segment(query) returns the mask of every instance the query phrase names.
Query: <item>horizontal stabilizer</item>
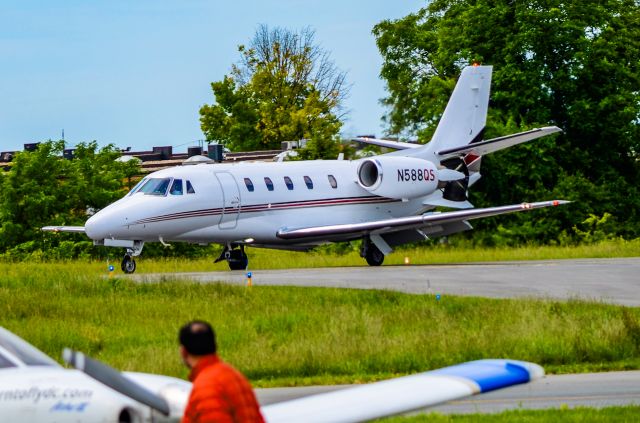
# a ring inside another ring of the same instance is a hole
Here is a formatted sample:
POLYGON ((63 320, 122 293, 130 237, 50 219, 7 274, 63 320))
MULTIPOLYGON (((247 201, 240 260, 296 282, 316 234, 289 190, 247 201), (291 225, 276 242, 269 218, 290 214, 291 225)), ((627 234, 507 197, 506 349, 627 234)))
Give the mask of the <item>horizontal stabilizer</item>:
POLYGON ((397 150, 411 149, 418 148, 424 145, 416 143, 411 143, 396 141, 382 139, 363 137, 356 137, 351 140, 367 144, 380 146, 397 150))
POLYGON ((359 386, 270 405, 261 408, 266 421, 270 423, 291 422, 360 422, 407 412, 439 404, 448 401, 528 382, 540 378, 544 375, 544 370, 536 364, 512 360, 479 360, 437 370, 359 386))
POLYGON ((288 240, 299 239, 321 238, 329 241, 334 237, 347 235, 368 234, 375 233, 380 234, 394 232, 407 229, 415 229, 437 225, 445 225, 451 223, 505 214, 561 205, 569 203, 566 199, 549 201, 484 208, 431 213, 420 215, 357 223, 330 225, 291 229, 283 228, 276 233, 279 238, 288 240))
POLYGON ((53 232, 60 232, 81 233, 85 233, 85 227, 83 226, 46 226, 41 228, 42 231, 53 232))
POLYGON ((561 129, 555 126, 537 128, 524 132, 491 139, 475 143, 465 145, 444 150, 438 151, 437 154, 441 159, 464 154, 472 154, 476 156, 481 156, 528 141, 562 131, 561 129))

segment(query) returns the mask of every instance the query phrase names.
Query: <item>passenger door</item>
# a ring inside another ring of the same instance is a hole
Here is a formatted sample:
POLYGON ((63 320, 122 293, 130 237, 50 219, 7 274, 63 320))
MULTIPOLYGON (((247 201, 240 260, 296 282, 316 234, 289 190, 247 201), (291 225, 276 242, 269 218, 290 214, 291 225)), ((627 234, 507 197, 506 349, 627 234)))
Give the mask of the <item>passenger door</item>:
POLYGON ((219 223, 219 229, 234 229, 237 225, 237 221, 240 213, 241 207, 240 191, 234 176, 228 172, 215 172, 215 176, 222 187, 223 199, 223 210, 222 217, 219 223))

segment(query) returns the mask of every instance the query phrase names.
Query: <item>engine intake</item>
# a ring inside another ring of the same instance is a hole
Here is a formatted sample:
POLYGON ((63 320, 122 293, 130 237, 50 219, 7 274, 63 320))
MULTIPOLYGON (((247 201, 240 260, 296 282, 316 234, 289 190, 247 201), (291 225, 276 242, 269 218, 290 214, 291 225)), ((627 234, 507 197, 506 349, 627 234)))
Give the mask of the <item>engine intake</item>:
POLYGON ((438 186, 438 171, 435 165, 431 162, 423 159, 407 157, 378 157, 361 160, 357 170, 358 184, 364 189, 376 195, 397 199, 411 199, 431 194, 438 186))

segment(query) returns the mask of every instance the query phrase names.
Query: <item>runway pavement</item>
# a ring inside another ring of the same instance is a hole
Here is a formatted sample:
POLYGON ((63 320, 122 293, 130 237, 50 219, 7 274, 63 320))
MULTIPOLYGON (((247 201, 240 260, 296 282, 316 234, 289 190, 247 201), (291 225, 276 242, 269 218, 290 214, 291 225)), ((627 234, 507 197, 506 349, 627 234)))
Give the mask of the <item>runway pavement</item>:
MULTIPOLYGON (((252 270, 252 284, 257 285, 274 285, 339 287, 363 289, 387 289, 410 293, 429 293, 445 295, 458 295, 500 298, 529 297, 567 299, 574 298, 587 299, 631 306, 640 306, 640 258, 621 258, 617 259, 593 259, 451 264, 445 265, 413 265, 401 266, 322 268, 314 269, 252 270)), ((150 282, 171 278, 184 279, 206 283, 220 281, 237 284, 246 284, 246 277, 243 271, 156 274, 139 274, 131 276, 134 280, 150 282)))
MULTIPOLYGON (((427 410, 447 414, 488 413, 520 408, 528 409, 557 408, 563 406, 574 407, 578 406, 599 407, 622 405, 640 405, 640 371, 629 371, 571 375, 551 375, 531 383, 450 402, 427 410)), ((261 404, 265 405, 314 394, 342 389, 346 386, 320 386, 316 387, 284 388, 255 389, 261 404)))

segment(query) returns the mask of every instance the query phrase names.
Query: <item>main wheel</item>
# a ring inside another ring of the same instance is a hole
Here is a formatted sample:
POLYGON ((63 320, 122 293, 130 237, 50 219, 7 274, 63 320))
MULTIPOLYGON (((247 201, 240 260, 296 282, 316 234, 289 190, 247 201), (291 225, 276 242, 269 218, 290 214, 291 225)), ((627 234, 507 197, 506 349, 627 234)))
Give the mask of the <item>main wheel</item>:
POLYGON ((121 263, 121 268, 124 273, 131 274, 135 272, 136 268, 136 263, 134 258, 127 254, 123 257, 123 259, 121 263))
POLYGON ((227 259, 230 270, 243 270, 247 268, 248 264, 248 258, 246 254, 240 248, 235 250, 231 250, 229 258, 227 259))
POLYGON ((375 245, 371 244, 367 250, 365 257, 367 263, 371 266, 379 266, 383 263, 384 259, 384 255, 375 245))

